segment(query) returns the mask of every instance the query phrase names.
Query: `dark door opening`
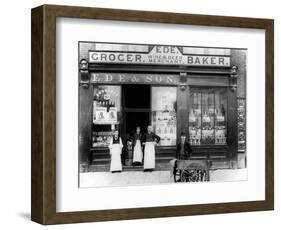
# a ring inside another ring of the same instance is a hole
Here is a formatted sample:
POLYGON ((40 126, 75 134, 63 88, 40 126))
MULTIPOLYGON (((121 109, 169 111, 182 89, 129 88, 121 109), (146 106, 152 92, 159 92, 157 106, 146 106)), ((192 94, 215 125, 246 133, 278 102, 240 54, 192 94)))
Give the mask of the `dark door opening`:
POLYGON ((137 126, 140 126, 141 128, 141 132, 143 133, 146 131, 147 127, 149 124, 150 116, 149 112, 126 112, 126 132, 127 134, 131 134, 135 132, 137 126))
POLYGON ((135 132, 137 126, 141 126, 141 132, 144 133, 147 127, 150 123, 150 114, 151 90, 149 85, 123 85, 122 90, 123 100, 122 100, 124 112, 124 130, 126 135, 135 132))
POLYGON ((150 104, 151 98, 150 94, 151 94, 150 86, 148 85, 124 85, 122 86, 123 92, 123 106, 124 108, 137 109, 150 109, 150 104))

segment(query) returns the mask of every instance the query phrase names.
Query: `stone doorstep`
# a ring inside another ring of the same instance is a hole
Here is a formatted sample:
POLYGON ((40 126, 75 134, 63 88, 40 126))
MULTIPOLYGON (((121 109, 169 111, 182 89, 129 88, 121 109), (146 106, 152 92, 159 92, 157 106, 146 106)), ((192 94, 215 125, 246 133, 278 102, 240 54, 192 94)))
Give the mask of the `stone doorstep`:
MULTIPOLYGON (((109 171, 110 166, 108 165, 90 165, 88 168, 88 170, 82 172, 102 172, 109 171)), ((122 167, 122 171, 143 171, 143 166, 129 166, 123 165, 122 167)), ((164 164, 158 163, 160 164, 156 164, 156 166, 155 170, 158 171, 164 171, 169 170, 169 164, 164 164)))

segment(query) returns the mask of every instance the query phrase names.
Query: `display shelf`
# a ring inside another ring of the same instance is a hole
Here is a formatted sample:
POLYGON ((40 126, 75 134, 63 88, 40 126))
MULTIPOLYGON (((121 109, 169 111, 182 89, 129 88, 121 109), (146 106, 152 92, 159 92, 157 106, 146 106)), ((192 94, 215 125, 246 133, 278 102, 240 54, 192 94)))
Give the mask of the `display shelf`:
POLYGON ((205 89, 195 88, 191 89, 190 96, 190 102, 191 100, 189 115, 189 138, 191 146, 210 145, 225 145, 227 141, 226 138, 226 115, 227 103, 226 90, 223 88, 211 88, 205 89))

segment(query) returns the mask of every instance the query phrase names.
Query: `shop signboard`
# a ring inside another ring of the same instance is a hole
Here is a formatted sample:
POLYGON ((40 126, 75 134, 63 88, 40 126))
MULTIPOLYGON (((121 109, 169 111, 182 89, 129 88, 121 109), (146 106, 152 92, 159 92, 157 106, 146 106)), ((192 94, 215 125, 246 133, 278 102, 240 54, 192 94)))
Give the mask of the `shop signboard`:
POLYGON ((92 73, 91 74, 91 78, 90 82, 94 84, 149 84, 156 85, 154 84, 161 85, 178 85, 179 81, 179 75, 171 74, 165 74, 167 75, 159 74, 146 74, 128 73, 124 74, 120 73, 98 73, 94 72, 92 73))
POLYGON ((89 51, 89 63, 108 63, 131 64, 135 64, 158 65, 173 65, 196 66, 203 66, 226 67, 230 67, 230 56, 214 55, 202 55, 184 54, 180 51, 180 47, 174 46, 154 46, 150 52, 138 52, 140 53, 134 52, 112 51, 103 51, 97 50, 93 51, 89 51))

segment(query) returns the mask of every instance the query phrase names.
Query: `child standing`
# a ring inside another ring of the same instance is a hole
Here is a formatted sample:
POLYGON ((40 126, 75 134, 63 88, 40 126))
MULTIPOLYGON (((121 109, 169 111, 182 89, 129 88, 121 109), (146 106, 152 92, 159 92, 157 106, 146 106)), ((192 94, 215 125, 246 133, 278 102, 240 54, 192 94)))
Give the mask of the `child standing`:
POLYGON ((186 137, 186 135, 185 133, 181 133, 180 141, 178 142, 177 147, 177 159, 183 160, 187 160, 190 159, 190 156, 192 152, 191 146, 186 137))

